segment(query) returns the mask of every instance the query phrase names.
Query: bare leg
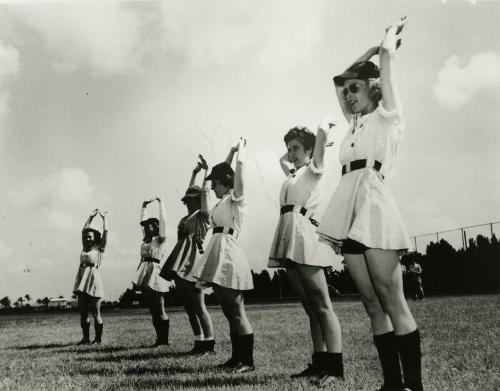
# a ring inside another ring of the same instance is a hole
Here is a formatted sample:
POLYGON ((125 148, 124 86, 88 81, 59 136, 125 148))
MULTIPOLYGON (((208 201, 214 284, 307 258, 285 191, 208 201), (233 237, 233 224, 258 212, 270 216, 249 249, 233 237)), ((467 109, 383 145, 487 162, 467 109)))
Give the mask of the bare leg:
POLYGON ((403 290, 402 275, 399 263, 399 257, 396 251, 391 250, 373 249, 366 250, 366 263, 373 285, 375 291, 384 309, 390 317, 392 324, 397 335, 407 334, 416 330, 417 326, 405 299, 403 290))
POLYGON ((324 272, 321 267, 297 264, 297 272, 302 282, 303 287, 309 303, 318 320, 326 346, 328 352, 333 353, 340 353, 342 349, 341 330, 339 321, 333 309, 331 300, 329 296, 328 289, 324 272))
POLYGON ((78 303, 80 315, 80 323, 82 330, 83 336, 82 340, 77 343, 80 344, 86 344, 90 343, 89 335, 89 331, 90 325, 88 317, 89 313, 89 299, 87 295, 82 293, 78 293, 78 303))
POLYGON ((176 287, 178 290, 179 294, 183 297, 184 307, 190 323, 192 329, 195 336, 202 336, 203 332, 201 327, 200 320, 194 310, 193 304, 192 293, 187 281, 186 281, 181 278, 176 278, 176 287))
POLYGON ((310 329, 314 352, 326 352, 326 345, 323 336, 319 321, 309 302, 306 294, 303 287, 301 278, 300 278, 296 269, 287 268, 286 270, 287 276, 295 292, 298 296, 307 315, 309 320, 310 329))
POLYGON ((344 254, 344 258, 347 264, 348 270, 360 293, 362 301, 367 313, 370 318, 373 334, 378 335, 393 331, 392 324, 388 315, 385 311, 380 302, 374 289, 366 263, 365 258, 363 254, 344 254))
POLYGON ((245 311, 243 293, 237 290, 221 287, 215 284, 214 289, 215 293, 220 303, 226 317, 229 322, 231 331, 239 335, 246 335, 252 333, 252 328, 245 311))

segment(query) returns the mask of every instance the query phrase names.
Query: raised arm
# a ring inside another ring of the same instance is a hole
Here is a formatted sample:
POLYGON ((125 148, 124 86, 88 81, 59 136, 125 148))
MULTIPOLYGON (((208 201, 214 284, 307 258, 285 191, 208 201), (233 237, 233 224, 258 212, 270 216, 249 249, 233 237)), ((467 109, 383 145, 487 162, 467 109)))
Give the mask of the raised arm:
POLYGON ((233 158, 235 153, 239 150, 238 149, 239 142, 237 146, 231 147, 231 148, 226 158, 225 162, 230 166, 232 165, 233 158))
POLYGON ((204 174, 202 187, 201 200, 201 211, 206 212, 208 212, 208 197, 210 190, 210 186, 207 180, 206 180, 208 169, 209 168, 207 162, 201 154, 198 155, 200 162, 197 163, 204 170, 204 174))
POLYGON ((395 82, 393 76, 392 68, 393 64, 393 59, 401 42, 400 38, 398 36, 402 31, 407 19, 404 16, 400 21, 390 26, 387 30, 384 38, 380 46, 379 52, 380 62, 380 80, 382 95, 382 107, 388 111, 393 111, 399 107, 399 98, 395 82))
POLYGON ((241 198, 244 194, 244 169, 245 155, 245 151, 246 139, 241 138, 237 146, 232 148, 231 152, 234 148, 237 152, 236 165, 234 182, 233 193, 236 198, 241 198))
POLYGON ((282 157, 281 155, 280 161, 279 159, 280 165, 285 175, 287 176, 290 174, 290 170, 294 168, 293 164, 290 159, 287 151, 282 157))
POLYGON ((326 119, 318 126, 318 131, 317 131, 314 150, 313 155, 313 163, 316 168, 323 171, 324 165, 324 157, 325 149, 327 145, 328 136, 331 128, 332 128, 336 125, 336 121, 333 121, 326 119))
POLYGON ((156 197, 157 202, 158 200, 159 210, 159 239, 161 243, 165 241, 166 235, 166 214, 163 201, 161 197, 156 197))
MULTIPOLYGON (((349 110, 347 105, 346 100, 343 94, 343 86, 335 85, 337 97, 343 113, 347 121, 350 122, 352 115, 351 111, 349 110)), ((379 47, 375 46, 370 48, 351 64, 344 72, 346 72, 354 65, 360 62, 368 61, 375 55, 379 53, 379 47)))
POLYGON ((98 209, 95 209, 90 215, 86 221, 83 228, 82 227, 82 232, 89 228, 90 228, 91 223, 96 215, 97 215, 98 211, 98 209))
POLYGON ((191 177, 188 188, 189 188, 195 185, 197 174, 201 171, 202 167, 201 162, 198 162, 195 168, 193 169, 191 177))
POLYGON ((103 232, 101 240, 101 243, 99 247, 102 253, 104 251, 107 244, 107 240, 108 232, 109 227, 107 217, 107 212, 102 212, 104 213, 99 212, 100 216, 102 217, 103 223, 103 232))

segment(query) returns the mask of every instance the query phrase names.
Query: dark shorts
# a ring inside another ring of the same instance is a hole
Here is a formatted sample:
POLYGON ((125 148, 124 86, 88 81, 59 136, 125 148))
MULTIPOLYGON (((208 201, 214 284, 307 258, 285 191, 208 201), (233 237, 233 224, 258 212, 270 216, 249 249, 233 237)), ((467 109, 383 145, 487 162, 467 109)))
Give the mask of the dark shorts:
POLYGON ((363 244, 354 240, 348 238, 342 242, 342 254, 363 254, 370 248, 363 244))

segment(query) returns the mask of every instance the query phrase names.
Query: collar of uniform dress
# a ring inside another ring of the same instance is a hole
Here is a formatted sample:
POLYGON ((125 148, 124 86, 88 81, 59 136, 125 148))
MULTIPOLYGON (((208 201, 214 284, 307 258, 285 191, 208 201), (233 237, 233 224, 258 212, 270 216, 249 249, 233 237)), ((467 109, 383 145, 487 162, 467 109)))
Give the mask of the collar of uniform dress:
POLYGON ((310 165, 312 161, 312 157, 309 162, 305 164, 298 168, 293 168, 289 170, 289 173, 292 174, 296 173, 298 171, 302 168, 306 167, 310 165))

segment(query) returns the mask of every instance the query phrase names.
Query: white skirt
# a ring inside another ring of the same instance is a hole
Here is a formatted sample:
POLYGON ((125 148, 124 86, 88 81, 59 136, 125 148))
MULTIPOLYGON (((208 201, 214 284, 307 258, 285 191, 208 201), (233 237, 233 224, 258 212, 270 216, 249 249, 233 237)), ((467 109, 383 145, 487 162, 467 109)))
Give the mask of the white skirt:
POLYGON ((332 267, 336 270, 342 270, 343 266, 341 262, 341 258, 335 254, 332 248, 324 243, 319 241, 319 237, 315 227, 306 216, 296 212, 288 212, 280 216, 273 240, 269 257, 268 267, 283 267, 290 261, 300 264, 323 267, 332 267))
POLYGON ((341 177, 339 184, 330 202, 325 211, 318 230, 321 240, 330 243, 338 243, 348 238, 359 242, 370 248, 393 250, 403 250, 411 248, 411 243, 394 198, 384 182, 380 173, 370 168, 353 171, 341 177))
POLYGON ((236 238, 232 235, 221 233, 215 233, 211 238, 200 261, 193 267, 192 276, 198 280, 197 287, 202 288, 218 285, 227 288, 238 290, 249 290, 253 289, 253 281, 250 267, 246 257, 236 238))
POLYGON ((104 290, 102 280, 99 271, 96 267, 87 266, 85 267, 79 267, 76 277, 74 286, 73 293, 77 294, 82 293, 87 294, 92 297, 98 298, 102 298, 104 295, 104 290))
POLYGON ((141 289, 148 288, 159 293, 163 293, 168 292, 170 288, 173 284, 159 276, 161 270, 160 265, 154 262, 140 262, 140 263, 133 281, 132 281, 136 289, 141 289))

